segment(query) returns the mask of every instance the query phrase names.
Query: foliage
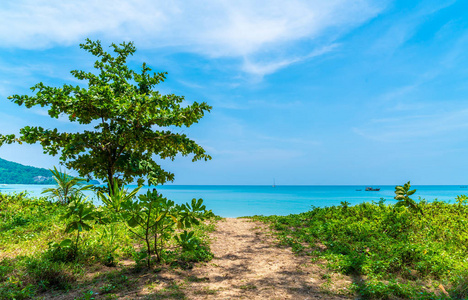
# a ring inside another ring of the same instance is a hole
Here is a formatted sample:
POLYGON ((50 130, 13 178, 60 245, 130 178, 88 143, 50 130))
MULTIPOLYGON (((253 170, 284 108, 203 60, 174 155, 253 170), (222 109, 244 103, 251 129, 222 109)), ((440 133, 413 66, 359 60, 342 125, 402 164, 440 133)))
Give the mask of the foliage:
POLYGON ((30 258, 25 260, 26 271, 30 278, 34 281, 36 285, 39 289, 39 291, 46 291, 52 289, 66 289, 75 281, 75 277, 67 270, 63 263, 47 261, 49 260, 30 258))
MULTIPOLYGON (((276 230, 280 242, 291 246, 294 251, 312 256, 315 259, 325 259, 331 270, 347 274, 352 274, 354 278, 362 278, 363 282, 358 282, 351 287, 363 298, 376 299, 412 298, 423 299, 441 299, 441 290, 438 286, 442 284, 451 296, 458 299, 465 299, 468 292, 468 262, 465 257, 468 250, 468 206, 437 201, 430 203, 422 201, 417 205, 424 214, 414 214, 412 209, 407 209, 402 205, 385 204, 381 201, 374 204, 364 203, 344 209, 344 205, 320 208, 313 207, 311 211, 295 215, 283 216, 257 216, 253 218, 267 222, 276 230)), ((403 196, 410 196, 405 187, 403 196)))
POLYGON ((455 199, 458 204, 459 207, 468 203, 468 197, 465 195, 460 195, 455 198, 457 199, 455 199))
POLYGON ((42 193, 58 199, 59 202, 63 204, 68 204, 73 197, 79 197, 83 191, 90 190, 94 185, 86 185, 82 184, 87 180, 81 178, 73 177, 61 171, 58 171, 54 165, 54 170, 50 170, 57 185, 55 188, 51 188, 45 189, 42 193))
POLYGON ((176 234, 175 238, 176 242, 182 247, 182 250, 187 251, 193 250, 198 246, 198 242, 196 238, 194 236, 194 231, 188 232, 185 229, 183 233, 181 233, 178 237, 176 234))
POLYGON ((406 207, 410 209, 411 210, 419 212, 423 215, 423 212, 415 201, 409 197, 409 196, 413 195, 416 191, 416 189, 412 190, 410 190, 411 186, 409 181, 402 186, 396 186, 395 188, 395 192, 396 196, 393 198, 398 201, 395 205, 395 207, 406 207))
POLYGON ((207 246, 196 236, 194 231, 187 232, 185 229, 180 235, 176 235, 175 238, 176 241, 181 248, 182 249, 181 258, 184 262, 207 261, 211 260, 213 258, 213 254, 207 246))
POLYGON ((76 256, 75 253, 72 240, 70 239, 65 239, 59 243, 52 241, 48 243, 49 246, 48 253, 47 253, 51 261, 60 262, 68 262, 74 260, 76 256))
POLYGON ((91 230, 93 224, 91 224, 95 219, 96 214, 94 208, 92 204, 86 201, 87 199, 80 195, 74 195, 71 199, 67 207, 67 210, 64 216, 66 223, 65 233, 76 232, 76 239, 74 245, 75 256, 77 254, 79 245, 80 237, 81 232, 91 230))
MULTIPOLYGON (((191 204, 176 205, 173 201, 166 199, 154 189, 144 194, 139 196, 137 201, 127 196, 117 197, 109 195, 100 197, 126 223, 133 234, 145 242, 147 267, 151 267, 151 255, 155 253, 157 262, 161 261, 162 255, 168 241, 173 237, 176 225, 178 229, 191 228, 192 224, 199 225, 201 220, 206 219, 210 214, 202 203, 202 199, 197 200, 193 199, 191 204)), ((142 254, 136 255, 140 261, 143 257, 142 254)), ((116 191, 114 194, 125 195, 124 193, 116 191)))
POLYGON ((60 158, 67 168, 77 170, 80 176, 88 178, 92 175, 107 182, 109 188, 108 192, 112 194, 114 181, 117 177, 122 185, 138 179, 141 184, 146 177, 148 184, 158 184, 173 180, 174 175, 162 169, 153 158, 156 155, 163 159, 167 158, 174 159, 177 154, 188 155, 193 153, 193 160, 211 159, 200 146, 183 134, 170 131, 168 127, 189 127, 200 120, 211 108, 206 102, 187 104, 183 96, 169 95, 162 95, 153 88, 166 79, 166 73, 151 73, 151 69, 143 62, 140 73, 130 69, 127 63, 128 57, 134 54, 136 50, 133 43, 111 44, 115 56, 104 51, 99 41, 88 40, 79 46, 98 58, 94 65, 97 74, 78 70, 70 71, 75 78, 88 84, 87 88, 66 84, 61 87, 46 86, 41 82, 32 87, 35 95, 13 95, 8 98, 15 103, 30 108, 37 105, 48 108, 49 114, 53 119, 65 114, 70 121, 85 125, 92 124, 94 130, 88 130, 89 126, 81 132, 71 133, 34 126, 26 126, 20 130, 22 142, 31 143, 40 142, 45 153, 53 155, 60 153, 60 158))
MULTIPOLYGON (((63 291, 56 293, 82 292, 82 284, 89 284, 87 272, 95 273, 100 264, 114 266, 117 259, 131 259, 135 249, 146 249, 139 238, 129 232, 124 223, 106 207, 96 207, 83 199, 73 200, 68 207, 43 197, 39 198, 29 197, 23 193, 11 195, 0 194, 0 299, 29 299, 41 295, 42 291, 59 290, 63 291), (79 232, 79 248, 77 253, 74 245, 79 232), (93 218, 85 216, 92 214, 93 218), (63 228, 69 228, 68 233, 63 228), (81 225, 82 231, 77 230, 81 225)), ((192 224, 193 240, 200 245, 194 250, 178 252, 178 244, 172 237, 165 241, 166 249, 173 249, 164 253, 162 258, 166 263, 181 266, 183 261, 197 261, 208 260, 212 258, 206 239, 206 232, 213 229, 215 225, 202 223, 198 225, 192 224)), ((118 267, 114 277, 112 272, 103 274, 105 285, 100 289, 99 294, 110 291, 119 293, 131 287, 134 281, 119 271, 118 267)), ((141 263, 147 263, 146 256, 141 259, 141 263)), ((96 291, 94 285, 91 290, 96 291)), ((117 194, 113 194, 114 200, 117 194)))
POLYGON ((23 142, 13 134, 5 135, 0 134, 0 147, 4 145, 5 144, 11 144, 16 142, 17 143, 21 144, 23 142))
POLYGON ((142 186, 138 187, 131 192, 115 183, 113 186, 113 192, 108 194, 100 191, 96 192, 98 197, 105 205, 102 211, 97 211, 97 217, 99 222, 104 225, 103 230, 102 239, 103 243, 107 243, 107 254, 105 260, 105 265, 110 266, 114 266, 116 262, 114 253, 118 246, 116 244, 115 235, 117 230, 116 227, 123 225, 119 221, 124 221, 121 215, 122 211, 122 204, 130 203, 142 186))

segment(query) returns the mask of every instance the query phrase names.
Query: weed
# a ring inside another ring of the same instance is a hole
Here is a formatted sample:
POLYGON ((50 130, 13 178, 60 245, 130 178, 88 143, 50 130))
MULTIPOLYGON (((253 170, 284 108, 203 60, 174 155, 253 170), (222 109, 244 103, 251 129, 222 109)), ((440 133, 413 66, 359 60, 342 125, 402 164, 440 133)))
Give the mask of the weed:
POLYGON ((239 288, 245 290, 250 290, 258 288, 255 285, 251 284, 245 284, 247 285, 243 285, 239 286, 239 288))
POLYGON ((72 273, 67 270, 66 266, 62 263, 54 262, 41 258, 35 259, 31 258, 26 260, 25 264, 27 273, 31 279, 35 282, 41 291, 45 291, 51 289, 55 289, 64 290, 70 287, 71 283, 72 283, 76 280, 72 273))

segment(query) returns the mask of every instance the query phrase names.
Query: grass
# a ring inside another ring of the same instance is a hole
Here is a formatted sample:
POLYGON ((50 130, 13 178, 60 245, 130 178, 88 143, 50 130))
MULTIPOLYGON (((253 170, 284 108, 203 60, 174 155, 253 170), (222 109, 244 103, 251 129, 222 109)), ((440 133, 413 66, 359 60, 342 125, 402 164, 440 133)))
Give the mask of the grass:
POLYGON ((437 201, 430 203, 421 200, 418 206, 422 212, 386 204, 381 201, 376 203, 364 203, 354 206, 347 205, 319 208, 314 208, 308 212, 286 216, 256 216, 252 218, 271 224, 282 244, 289 245, 296 253, 310 255, 312 260, 325 259, 328 268, 332 271, 350 275, 355 279, 350 288, 363 299, 389 299, 400 298, 423 299, 464 299, 468 299, 468 206, 461 204, 451 204, 437 201))
MULTIPOLYGON (((387 204, 381 201, 350 206, 346 203, 340 206, 313 208, 308 212, 286 216, 252 217, 271 225, 281 244, 288 245, 298 254, 310 256, 311 261, 325 261, 324 267, 336 275, 324 274, 322 279, 331 286, 338 276, 350 275, 354 282, 346 288, 351 294, 363 299, 468 299, 468 206, 461 201, 455 204, 436 201, 431 203, 420 201, 417 210, 387 204)), ((196 261, 209 261, 212 257, 207 240, 207 232, 214 230, 214 221, 195 227, 196 251, 183 251, 172 239, 163 255, 163 263, 147 270, 140 256, 143 245, 122 226, 117 226, 112 244, 105 237, 104 225, 96 223, 90 231, 84 232, 79 252, 73 257, 67 248, 50 248, 48 243, 73 237, 63 232, 67 222, 63 218, 65 207, 48 199, 27 197, 23 194, 9 195, 0 194, 0 299, 20 299, 43 298, 51 295, 72 294, 77 299, 116 299, 134 292, 136 288, 150 291, 146 299, 186 299, 185 285, 207 281, 205 277, 188 276, 180 281, 170 280, 159 274, 163 270, 174 269, 178 270, 189 269, 196 261), (120 246, 113 253, 117 262, 134 260, 132 264, 112 266, 108 264, 107 254, 116 245, 120 246)), ((217 294, 216 290, 206 288, 197 292, 200 296, 217 294)), ((255 290, 256 285, 244 285, 237 287, 242 290, 255 290)))
MULTIPOLYGON (((50 242, 60 243, 64 239, 73 238, 73 233, 65 234, 66 221, 63 217, 66 210, 65 206, 43 197, 39 198, 29 197, 24 194, 7 195, 0 193, 0 299, 22 299, 41 298, 56 294, 74 294, 76 299, 117 299, 121 295, 133 290, 138 286, 145 287, 139 277, 150 276, 154 277, 164 268, 188 268, 198 261, 209 261, 212 257, 208 242, 208 232, 214 230, 214 219, 193 228, 195 233, 194 237, 198 246, 190 251, 182 250, 174 240, 169 240, 162 263, 149 270, 139 259, 139 253, 143 246, 140 240, 130 233, 123 224, 116 224, 112 244, 106 236, 105 225, 95 223, 89 231, 83 232, 79 250, 76 255, 70 255, 71 251, 66 247, 51 247, 50 242), (119 260, 127 262, 133 260, 133 264, 125 266, 118 266, 119 260), (109 264, 109 252, 115 257, 116 264, 109 264)), ((148 299, 185 299, 184 292, 174 283, 160 285, 148 299)))

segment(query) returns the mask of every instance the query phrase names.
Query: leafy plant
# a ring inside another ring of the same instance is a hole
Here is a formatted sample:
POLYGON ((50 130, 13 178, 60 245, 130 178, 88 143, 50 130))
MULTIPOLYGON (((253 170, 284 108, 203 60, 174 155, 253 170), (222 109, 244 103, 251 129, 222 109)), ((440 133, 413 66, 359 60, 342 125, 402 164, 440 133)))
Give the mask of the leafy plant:
POLYGON ((164 81, 167 73, 151 73, 152 69, 143 63, 139 72, 130 69, 126 60, 137 51, 132 43, 111 44, 114 54, 104 51, 100 41, 92 41, 88 39, 80 47, 98 58, 94 65, 97 74, 80 70, 70 71, 75 78, 88 84, 87 88, 77 85, 66 84, 61 87, 46 86, 41 82, 32 87, 35 95, 13 95, 8 98, 15 103, 30 108, 37 105, 48 107, 48 113, 53 119, 66 114, 70 121, 85 125, 93 124, 95 130, 86 130, 74 133, 60 132, 56 129, 47 129, 37 126, 26 126, 20 130, 22 141, 32 144, 40 141, 45 153, 52 155, 60 154, 60 158, 67 168, 77 170, 80 176, 88 178, 92 176, 103 180, 108 186, 108 192, 112 194, 115 179, 118 179, 119 185, 129 183, 137 179, 142 180, 146 178, 150 186, 173 180, 174 174, 163 170, 153 157, 174 159, 178 154, 187 155, 193 154, 193 161, 211 159, 200 146, 184 134, 170 131, 171 126, 188 127, 198 122, 211 107, 204 102, 187 104, 183 96, 161 94, 153 88, 164 81))
POLYGON ((90 190, 93 185, 86 185, 82 184, 87 180, 81 178, 73 177, 69 175, 64 172, 60 171, 54 166, 54 170, 50 170, 53 175, 53 179, 56 181, 57 185, 55 188, 50 188, 46 189, 41 193, 48 194, 52 197, 57 198, 60 203, 66 204, 70 203, 70 199, 82 193, 83 191, 90 190))
POLYGON ((115 266, 115 257, 114 252, 119 246, 115 244, 115 238, 116 226, 123 225, 119 222, 126 221, 122 214, 123 212, 123 206, 132 201, 132 200, 140 189, 141 185, 130 192, 126 189, 119 186, 116 181, 113 186, 113 193, 104 193, 98 190, 97 194, 98 198, 105 204, 103 214, 99 211, 97 211, 97 216, 98 222, 104 225, 102 238, 101 241, 107 243, 107 252, 104 264, 108 266, 115 266))
POLYGON ((350 203, 347 201, 341 201, 341 203, 340 203, 343 209, 347 209, 349 207, 350 203))
POLYGON ((123 187, 119 186, 118 182, 115 178, 112 187, 112 192, 108 193, 103 193, 102 191, 98 191, 97 194, 98 198, 106 205, 107 211, 109 215, 115 218, 121 218, 121 214, 123 207, 128 203, 132 202, 132 200, 136 195, 141 188, 141 186, 139 186, 130 192, 123 187))
POLYGON ((193 250, 198 247, 199 244, 197 239, 194 236, 194 231, 188 232, 185 229, 184 232, 177 236, 176 234, 175 238, 176 242, 181 246, 184 251, 188 251, 193 250))
POLYGON ((197 224, 208 215, 205 207, 202 203, 202 199, 197 200, 193 199, 191 205, 187 203, 182 205, 176 205, 173 200, 169 200, 161 195, 154 189, 144 194, 139 196, 138 201, 125 202, 125 210, 123 215, 131 231, 139 238, 145 242, 147 253, 147 266, 151 267, 151 255, 156 254, 156 261, 160 262, 166 242, 171 239, 176 225, 179 229, 190 228, 193 224, 197 224))
POLYGON ((75 231, 76 235, 74 246, 75 256, 78 252, 78 248, 80 237, 81 232, 91 230, 92 226, 91 222, 95 220, 95 212, 94 208, 92 204, 86 201, 88 197, 77 196, 75 195, 71 200, 67 207, 67 211, 63 218, 67 221, 65 232, 68 233, 75 231))
POLYGON ((49 249, 48 248, 48 252, 50 255, 50 259, 53 261, 60 261, 65 262, 73 260, 75 257, 75 255, 73 247, 73 243, 71 239, 65 239, 58 243, 54 241, 48 243, 49 249))
POLYGON ((398 201, 395 205, 397 207, 406 207, 412 210, 417 211, 423 214, 423 212, 416 202, 412 199, 409 196, 413 195, 416 191, 416 189, 412 190, 410 190, 411 186, 409 181, 402 186, 396 186, 395 188, 395 192, 396 196, 393 198, 398 201))

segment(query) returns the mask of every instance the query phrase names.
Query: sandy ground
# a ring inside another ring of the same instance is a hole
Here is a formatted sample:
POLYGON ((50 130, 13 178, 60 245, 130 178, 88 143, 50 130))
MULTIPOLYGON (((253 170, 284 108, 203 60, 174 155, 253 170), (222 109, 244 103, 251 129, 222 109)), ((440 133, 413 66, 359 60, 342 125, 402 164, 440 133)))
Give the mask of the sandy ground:
MULTIPOLYGON (((47 293, 39 298, 46 299, 353 299, 354 297, 348 290, 351 278, 340 274, 332 273, 319 261, 312 262, 310 257, 295 255, 288 246, 279 246, 271 232, 265 224, 245 219, 234 219, 228 218, 218 222, 216 230, 210 234, 212 240, 211 249, 215 256, 211 262, 196 264, 190 269, 171 268, 167 266, 162 267, 156 272, 128 273, 129 281, 128 288, 113 294, 102 293, 102 277, 112 269, 101 269, 89 278, 88 284, 83 283, 83 288, 67 294, 59 293, 47 293), (100 292, 88 298, 84 297, 84 293, 91 290, 100 292)), ((122 262, 130 266, 135 262, 122 262)))
MULTIPOLYGON (((197 284, 199 290, 216 290, 214 295, 198 295, 196 290, 191 289, 191 295, 187 295, 189 299, 349 299, 349 297, 338 296, 326 287, 329 277, 325 275, 327 271, 318 263, 312 263, 309 257, 296 255, 287 247, 279 247, 264 224, 253 222, 247 219, 228 219, 219 222, 217 231, 212 234, 213 241, 211 247, 215 257, 208 265, 197 267, 192 270, 192 276, 203 277, 208 279, 197 284)), ((343 277, 339 285, 346 285, 351 282, 343 277)))

